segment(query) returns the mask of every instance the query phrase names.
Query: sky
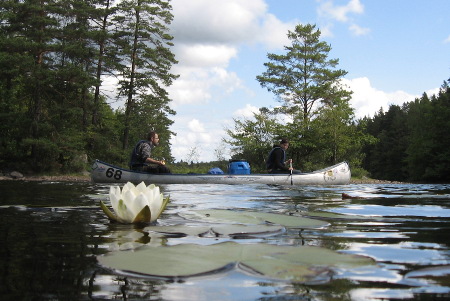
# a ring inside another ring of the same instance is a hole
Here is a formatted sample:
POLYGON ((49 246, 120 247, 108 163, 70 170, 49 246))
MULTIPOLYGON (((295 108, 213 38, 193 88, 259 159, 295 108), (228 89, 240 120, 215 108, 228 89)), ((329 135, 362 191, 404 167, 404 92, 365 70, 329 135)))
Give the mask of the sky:
MULTIPOLYGON (((332 48, 328 55, 328 59, 339 59, 338 68, 348 72, 343 81, 353 93, 350 104, 354 108, 356 118, 372 116, 382 108, 386 111, 393 104, 401 105, 426 93, 430 95, 437 93, 444 80, 450 79, 450 1, 445 0, 192 0, 171 0, 174 18, 170 28, 175 45, 172 49, 179 63, 173 67, 172 72, 180 76, 168 89, 172 107, 176 112, 171 130, 178 135, 170 139, 172 154, 176 160, 206 162, 217 160, 217 150, 229 160, 231 153, 221 139, 227 137, 225 130, 234 128, 234 119, 250 118, 261 107, 274 107, 279 105, 274 94, 261 87, 256 77, 264 72, 268 53, 284 53, 284 46, 291 45, 287 37, 288 30, 293 31, 298 24, 315 24, 321 32, 320 40, 328 43, 332 48)), ((167 137, 161 137, 161 143, 166 143, 167 137)))

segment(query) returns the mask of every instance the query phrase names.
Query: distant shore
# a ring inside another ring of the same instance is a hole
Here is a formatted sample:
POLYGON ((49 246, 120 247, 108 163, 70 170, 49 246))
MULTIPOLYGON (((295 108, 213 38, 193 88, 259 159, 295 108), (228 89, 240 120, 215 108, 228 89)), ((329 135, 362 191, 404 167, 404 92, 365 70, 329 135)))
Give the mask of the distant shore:
MULTIPOLYGON (((7 176, 0 176, 0 180, 26 181, 32 181, 55 182, 91 182, 90 175, 86 172, 85 174, 75 175, 52 175, 30 176, 20 176, 14 177, 9 175, 7 176)), ((360 179, 351 179, 350 184, 406 184, 402 182, 381 180, 366 178, 360 179)))
POLYGON ((18 177, 4 176, 0 176, 0 180, 26 181, 42 181, 47 182, 45 181, 52 182, 56 181, 59 182, 90 182, 91 180, 90 175, 55 175, 49 176, 46 175, 42 176, 26 176, 18 177))

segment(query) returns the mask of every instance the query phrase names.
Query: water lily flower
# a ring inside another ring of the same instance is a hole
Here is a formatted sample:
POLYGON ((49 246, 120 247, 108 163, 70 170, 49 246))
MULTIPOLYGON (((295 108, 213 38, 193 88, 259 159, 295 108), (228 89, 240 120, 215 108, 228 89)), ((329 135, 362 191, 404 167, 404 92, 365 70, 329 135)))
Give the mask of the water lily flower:
POLYGON ((128 181, 121 190, 119 186, 110 187, 109 198, 114 211, 114 213, 111 212, 101 200, 100 203, 101 207, 110 220, 116 221, 122 223, 150 223, 156 221, 165 208, 170 198, 164 198, 158 186, 152 184, 148 186, 143 182, 136 186, 128 181))

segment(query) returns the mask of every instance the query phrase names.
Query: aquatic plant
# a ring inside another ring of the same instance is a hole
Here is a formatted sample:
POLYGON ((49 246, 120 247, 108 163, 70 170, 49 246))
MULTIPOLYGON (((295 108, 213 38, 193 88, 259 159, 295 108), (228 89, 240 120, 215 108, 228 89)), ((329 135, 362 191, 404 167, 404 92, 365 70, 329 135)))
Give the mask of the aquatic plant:
POLYGON ((150 223, 156 221, 164 210, 169 200, 169 197, 165 198, 160 191, 159 187, 152 184, 148 186, 143 182, 136 186, 128 181, 122 188, 115 186, 110 187, 109 197, 114 213, 110 211, 108 207, 101 201, 100 202, 101 207, 110 220, 122 223, 150 223))

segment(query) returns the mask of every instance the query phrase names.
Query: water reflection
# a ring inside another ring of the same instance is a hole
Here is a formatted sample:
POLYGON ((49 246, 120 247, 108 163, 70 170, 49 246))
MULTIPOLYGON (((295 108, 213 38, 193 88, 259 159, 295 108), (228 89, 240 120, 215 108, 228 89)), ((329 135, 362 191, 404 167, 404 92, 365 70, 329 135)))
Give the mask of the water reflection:
POLYGON ((274 236, 245 239, 202 237, 190 235, 182 237, 170 237, 130 225, 111 224, 97 205, 99 200, 105 200, 110 186, 85 183, 53 183, 2 181, 0 203, 0 290, 3 299, 70 299, 77 300, 100 299, 205 300, 248 300, 277 298, 294 299, 300 296, 306 299, 335 300, 364 300, 377 299, 450 297, 450 241, 447 236, 450 225, 450 185, 352 185, 329 187, 286 187, 259 185, 165 185, 161 187, 164 194, 170 196, 172 200, 157 225, 197 225, 184 219, 177 214, 191 210, 226 209, 252 210, 293 215, 311 215, 327 222, 331 225, 322 229, 289 230, 274 236), (206 277, 189 278, 178 281, 165 281, 128 275, 99 266, 96 257, 114 250, 135 249, 143 246, 191 243, 207 244, 231 240, 241 243, 263 243, 297 246, 308 245, 319 246, 342 252, 370 256, 378 262, 376 266, 362 269, 336 270, 330 282, 316 284, 299 284, 268 280, 241 273, 234 270, 206 277), (362 197, 361 199, 342 199, 341 193, 362 197))

